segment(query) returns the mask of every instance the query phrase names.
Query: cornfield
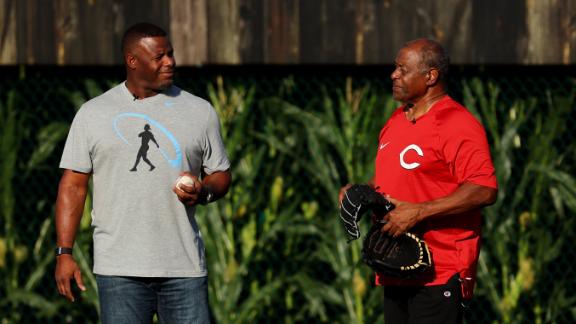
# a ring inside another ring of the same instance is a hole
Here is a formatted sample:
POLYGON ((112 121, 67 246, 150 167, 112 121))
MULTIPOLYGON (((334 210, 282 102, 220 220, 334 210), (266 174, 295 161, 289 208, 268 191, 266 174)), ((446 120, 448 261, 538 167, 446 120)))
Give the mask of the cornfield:
MULTIPOLYGON (((272 80, 213 75, 196 79, 189 73, 180 75, 180 86, 211 101, 221 118, 222 132, 232 166, 233 186, 225 199, 198 210, 197 219, 204 236, 209 267, 210 304, 216 323, 303 322, 368 323, 383 322, 382 289, 374 286, 372 272, 360 262, 360 242, 347 243, 337 216, 339 188, 346 183, 367 181, 372 175, 378 132, 396 106, 384 78, 330 77, 283 75, 272 80)), ((484 234, 476 296, 465 316, 468 323, 567 323, 576 321, 576 301, 572 243, 575 237, 574 217, 576 209, 576 143, 570 121, 575 121, 576 88, 573 79, 564 78, 559 88, 556 84, 519 93, 511 91, 509 85, 490 78, 470 76, 453 81, 454 96, 466 105, 486 127, 500 187, 498 202, 484 211, 484 234)), ((81 104, 121 80, 28 75, 23 69, 18 79, 0 83, 0 323, 37 322, 98 322, 98 304, 95 281, 92 274, 90 202, 88 198, 73 254, 80 263, 88 290, 72 305, 58 295, 54 281, 54 204, 59 176, 58 163, 72 117, 81 104)), ((364 234, 369 224, 362 223, 364 234)))

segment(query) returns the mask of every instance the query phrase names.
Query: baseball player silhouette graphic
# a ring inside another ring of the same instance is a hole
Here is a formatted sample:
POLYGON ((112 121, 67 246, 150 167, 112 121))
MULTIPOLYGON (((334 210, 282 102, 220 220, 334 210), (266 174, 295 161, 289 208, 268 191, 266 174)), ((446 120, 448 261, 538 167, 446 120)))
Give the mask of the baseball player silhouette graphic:
POLYGON ((154 142, 159 149, 159 146, 155 139, 153 134, 150 130, 150 125, 145 123, 144 130, 138 136, 142 138, 142 143, 138 151, 136 159, 134 166, 130 171, 137 171, 137 167, 141 158, 145 162, 150 166, 150 172, 156 167, 147 159, 147 153, 149 149, 149 144, 148 144, 150 140, 154 142))

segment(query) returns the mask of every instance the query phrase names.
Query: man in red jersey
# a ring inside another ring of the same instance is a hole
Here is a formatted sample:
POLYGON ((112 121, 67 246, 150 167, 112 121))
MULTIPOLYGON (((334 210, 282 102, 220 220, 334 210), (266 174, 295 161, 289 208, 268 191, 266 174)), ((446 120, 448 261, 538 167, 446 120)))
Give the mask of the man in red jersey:
POLYGON ((383 218, 388 222, 382 229, 395 237, 408 231, 418 235, 426 241, 433 257, 433 269, 416 278, 402 279, 376 274, 376 284, 384 287, 384 310, 386 323, 461 323, 463 316, 461 304, 472 297, 476 276, 476 267, 479 255, 481 230, 481 208, 494 203, 497 195, 497 183, 484 128, 469 111, 446 94, 446 79, 449 62, 447 53, 438 42, 425 39, 419 39, 407 43, 398 53, 395 62, 395 69, 391 75, 393 83, 393 97, 403 103, 392 115, 380 132, 374 177, 371 181, 371 185, 390 200, 397 207, 383 218))

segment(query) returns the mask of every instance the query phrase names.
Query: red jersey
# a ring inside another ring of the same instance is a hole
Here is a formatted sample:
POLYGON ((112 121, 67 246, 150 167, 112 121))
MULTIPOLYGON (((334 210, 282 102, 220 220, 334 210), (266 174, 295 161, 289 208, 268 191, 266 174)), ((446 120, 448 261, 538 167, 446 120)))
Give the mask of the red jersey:
MULTIPOLYGON (((401 107, 396 110, 381 130, 376 158, 374 183, 379 191, 399 200, 415 203, 419 203, 437 199, 451 194, 462 184, 466 182, 489 187, 497 188, 495 173, 485 132, 482 126, 468 110, 446 95, 433 105, 429 111, 414 122, 408 121, 401 107)), ((379 285, 437 285, 444 284, 456 273, 460 273, 461 278, 470 277, 474 282, 476 275, 476 266, 479 256, 481 228, 481 214, 479 209, 463 213, 425 220, 419 223, 409 231, 420 235, 427 243, 433 258, 434 273, 414 279, 402 280, 377 274, 375 282, 379 285)))

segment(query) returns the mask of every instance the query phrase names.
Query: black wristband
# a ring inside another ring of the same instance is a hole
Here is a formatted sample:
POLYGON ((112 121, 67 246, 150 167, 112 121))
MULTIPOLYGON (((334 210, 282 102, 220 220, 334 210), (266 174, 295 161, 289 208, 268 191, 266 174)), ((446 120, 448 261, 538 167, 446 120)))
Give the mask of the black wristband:
POLYGON ((58 256, 62 255, 63 254, 72 254, 72 248, 62 247, 57 247, 55 250, 55 255, 58 256))

